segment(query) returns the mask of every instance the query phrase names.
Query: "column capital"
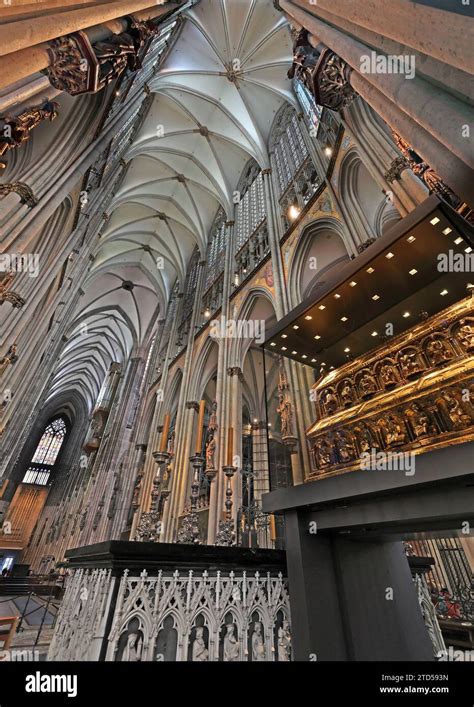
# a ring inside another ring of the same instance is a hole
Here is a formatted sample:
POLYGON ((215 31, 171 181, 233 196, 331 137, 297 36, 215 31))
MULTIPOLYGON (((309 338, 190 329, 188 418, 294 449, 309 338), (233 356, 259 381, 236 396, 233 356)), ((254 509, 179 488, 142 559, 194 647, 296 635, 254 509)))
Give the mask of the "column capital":
POLYGON ((233 220, 228 220, 230 221, 226 221, 224 225, 227 227, 230 227, 234 225, 235 223, 235 221, 233 220))
POLYGON ((243 373, 241 368, 237 366, 233 366, 235 367, 231 367, 227 368, 227 374, 231 377, 235 375, 238 376, 239 379, 242 383, 244 379, 243 373))
POLYGON ((192 409, 196 412, 200 411, 199 410, 199 403, 196 401, 187 401, 185 405, 186 407, 186 409, 192 409))
POLYGON ((271 175, 272 171, 272 169, 273 168, 269 167, 262 170, 262 175, 264 176, 271 175))

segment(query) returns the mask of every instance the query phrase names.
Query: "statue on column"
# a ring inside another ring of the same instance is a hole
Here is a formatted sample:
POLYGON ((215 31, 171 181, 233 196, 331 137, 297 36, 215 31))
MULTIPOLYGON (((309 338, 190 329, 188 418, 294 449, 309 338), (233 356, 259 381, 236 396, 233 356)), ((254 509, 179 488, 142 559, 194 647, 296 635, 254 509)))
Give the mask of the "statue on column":
POLYGON ((13 365, 18 360, 18 356, 16 354, 17 348, 17 344, 13 343, 9 348, 6 354, 0 361, 0 377, 4 373, 9 365, 13 365))
POLYGON ((279 372, 278 395, 279 404, 277 408, 277 413, 279 413, 281 421, 281 432, 282 438, 293 436, 293 410, 289 395, 289 387, 284 366, 283 358, 280 358, 279 365, 279 372))
MULTIPOLYGON (((25 111, 17 116, 6 116, 3 120, 4 124, 0 130, 0 157, 10 150, 19 147, 29 140, 30 136, 30 132, 45 120, 53 121, 57 117, 58 113, 59 104, 52 101, 47 101, 41 106, 35 106, 25 111)), ((0 159, 0 169, 4 169, 8 165, 4 161, 0 159)))
POLYGON ((207 440, 205 449, 206 463, 206 470, 211 470, 215 468, 215 455, 216 443, 213 434, 210 434, 207 440))

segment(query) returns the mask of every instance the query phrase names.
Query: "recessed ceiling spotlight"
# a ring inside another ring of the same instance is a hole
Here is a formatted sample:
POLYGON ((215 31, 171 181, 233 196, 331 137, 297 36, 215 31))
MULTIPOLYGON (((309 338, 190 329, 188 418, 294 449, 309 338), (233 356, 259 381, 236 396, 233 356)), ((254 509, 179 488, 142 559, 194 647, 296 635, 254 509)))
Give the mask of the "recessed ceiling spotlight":
POLYGON ((435 217, 429 222, 433 225, 435 225, 439 223, 440 219, 437 217, 435 217))
POLYGON ((458 245, 463 242, 463 238, 461 237, 459 237, 454 240, 454 242, 457 246, 458 245))
POLYGON ((444 295, 448 294, 448 290, 444 289, 440 292, 441 297, 442 296, 446 296, 444 295))
POLYGON ((334 366, 330 366, 330 370, 334 370, 334 366))
POLYGON ((302 359, 307 359, 307 355, 302 355, 302 359))
POLYGON ((318 340, 322 337, 319 335, 315 335, 314 338, 316 340, 318 340))
POLYGON ((354 287, 358 284, 357 283, 356 281, 352 281, 349 283, 350 287, 354 287))
POLYGON ((283 346, 281 348, 282 351, 286 351, 287 349, 287 347, 283 346))
POLYGON ((373 300, 376 301, 381 298, 380 297, 378 294, 374 294, 372 297, 373 300))
POLYGON ((348 347, 347 346, 344 350, 345 353, 349 353, 350 352, 350 348, 348 347))
POLYGON ((394 253, 390 252, 388 253, 387 253, 385 257, 387 258, 385 259, 392 259, 394 257, 394 253))
POLYGON ((299 328, 299 325, 293 325, 293 329, 296 330, 300 329, 299 328))
POLYGON ((349 319, 345 316, 343 316, 342 318, 341 316, 341 321, 344 322, 345 322, 349 319))
POLYGON ((372 337, 374 337, 378 335, 378 332, 377 331, 373 331, 371 334, 372 337))
POLYGON ((411 275, 414 275, 418 273, 417 269, 414 268, 409 271, 410 276, 411 275))
POLYGON ((273 347, 277 345, 276 344, 275 342, 271 342, 271 344, 269 344, 273 347))
POLYGON ((337 293, 334 295, 335 300, 336 299, 340 299, 341 297, 341 295, 337 293))
POLYGON ((320 310, 322 311, 326 308, 324 304, 323 306, 322 303, 319 307, 320 310))
POLYGON ((446 228, 441 232, 445 235, 449 235, 452 231, 452 229, 448 227, 446 228))
POLYGON ((407 242, 411 243, 415 241, 417 239, 413 236, 409 236, 407 239, 407 242))
POLYGON ((406 318, 408 318, 410 316, 410 312, 407 311, 403 313, 403 317, 406 318))
POLYGON ((295 350, 294 350, 290 353, 293 355, 297 355, 297 351, 295 350))
POLYGON ((373 267, 369 267, 366 271, 367 273, 371 274, 375 271, 373 267))
POLYGON ((305 318, 305 320, 309 321, 312 320, 312 316, 310 315, 306 315, 305 318))
POLYGON ((312 359, 311 360, 312 363, 316 363, 317 361, 318 360, 314 358, 312 359))
POLYGON ((472 251, 472 247, 468 246, 470 247, 468 247, 464 249, 466 253, 470 253, 472 251))
POLYGON ((282 338, 286 339, 287 338, 287 334, 282 334, 281 337, 282 338))

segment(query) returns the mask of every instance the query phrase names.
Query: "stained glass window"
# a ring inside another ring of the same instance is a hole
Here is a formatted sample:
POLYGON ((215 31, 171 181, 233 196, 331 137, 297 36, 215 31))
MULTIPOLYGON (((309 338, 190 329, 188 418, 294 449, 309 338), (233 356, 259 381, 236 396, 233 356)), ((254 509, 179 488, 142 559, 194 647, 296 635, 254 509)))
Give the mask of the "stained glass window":
POLYGON ((60 417, 51 421, 46 427, 34 454, 29 467, 23 479, 23 483, 32 483, 42 485, 46 485, 49 479, 52 469, 56 462, 67 432, 67 427, 64 419, 60 417))

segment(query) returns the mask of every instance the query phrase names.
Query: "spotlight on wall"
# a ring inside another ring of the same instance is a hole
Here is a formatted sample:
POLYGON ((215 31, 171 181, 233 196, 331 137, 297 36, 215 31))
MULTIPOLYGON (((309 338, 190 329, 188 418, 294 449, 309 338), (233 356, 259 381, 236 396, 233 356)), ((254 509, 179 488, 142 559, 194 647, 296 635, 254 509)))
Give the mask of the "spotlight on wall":
POLYGON ((206 308, 204 312, 204 314, 205 318, 209 318, 211 316, 211 312, 210 312, 209 308, 206 308))
POLYGON ((326 147, 324 150, 324 154, 328 157, 331 157, 333 153, 333 151, 330 147, 326 147))
POLYGON ((289 207, 288 212, 288 216, 291 221, 293 221, 299 216, 300 212, 300 208, 294 204, 293 204, 289 207))
POLYGON ((236 271, 234 274, 234 284, 235 286, 239 286, 240 282, 239 275, 236 271))

